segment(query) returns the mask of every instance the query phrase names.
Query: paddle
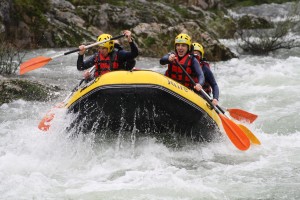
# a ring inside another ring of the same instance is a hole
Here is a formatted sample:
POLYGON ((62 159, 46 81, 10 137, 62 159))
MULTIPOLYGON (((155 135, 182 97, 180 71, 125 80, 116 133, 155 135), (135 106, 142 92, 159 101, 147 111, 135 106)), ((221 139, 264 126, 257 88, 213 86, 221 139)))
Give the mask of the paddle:
MULTIPOLYGON (((42 67, 52 60, 56 58, 76 52, 80 51, 80 49, 79 48, 72 50, 52 57, 37 56, 39 57, 33 58, 25 62, 20 65, 20 75, 24 74, 28 72, 36 69, 42 67)), ((85 46, 86 49, 109 41, 112 40, 118 39, 126 35, 123 34, 106 40, 101 41, 85 46)))
MULTIPOLYGON (((204 90, 202 89, 201 88, 201 92, 205 99, 216 112, 219 116, 222 122, 223 127, 225 131, 225 132, 233 144, 240 150, 247 150, 250 146, 250 141, 248 137, 246 135, 236 123, 231 120, 225 116, 221 113, 219 111, 212 103, 208 97, 208 96, 204 90)), ((195 81, 191 78, 191 77, 177 60, 175 60, 176 63, 188 77, 193 84, 196 85, 195 81)))
POLYGON ((43 117, 38 126, 39 129, 43 131, 48 131, 51 125, 51 121, 52 121, 55 115, 55 110, 59 108, 63 108, 65 106, 66 102, 71 96, 85 80, 86 79, 82 79, 79 83, 69 94, 63 101, 57 104, 47 112, 47 114, 43 117))
MULTIPOLYGON (((47 114, 43 117, 38 126, 39 129, 43 131, 48 131, 51 125, 51 121, 52 121, 55 115, 55 111, 57 108, 61 108, 65 106, 66 102, 71 96, 74 92, 78 90, 78 89, 81 85, 86 79, 82 79, 79 83, 69 94, 63 101, 57 104, 47 112, 47 114)), ((95 68, 95 66, 89 70, 90 74, 95 68)))
MULTIPOLYGON (((231 117, 239 121, 246 121, 250 123, 253 123, 251 122, 255 121, 258 116, 252 113, 239 109, 235 108, 233 108, 227 109, 229 108, 225 109, 228 111, 231 117)), ((220 109, 219 106, 218 108, 220 109)))
POLYGON ((261 145, 261 143, 257 137, 245 126, 242 124, 238 124, 239 128, 240 127, 250 140, 252 144, 259 145, 261 145))
MULTIPOLYGON (((250 139, 251 143, 258 145, 262 144, 261 143, 257 137, 245 126, 242 124, 237 124, 242 131, 246 134, 249 139, 250 139)), ((226 114, 224 110, 218 105, 216 107, 226 116, 229 118, 226 114)), ((206 94, 209 99, 212 100, 212 98, 208 95, 206 94)))

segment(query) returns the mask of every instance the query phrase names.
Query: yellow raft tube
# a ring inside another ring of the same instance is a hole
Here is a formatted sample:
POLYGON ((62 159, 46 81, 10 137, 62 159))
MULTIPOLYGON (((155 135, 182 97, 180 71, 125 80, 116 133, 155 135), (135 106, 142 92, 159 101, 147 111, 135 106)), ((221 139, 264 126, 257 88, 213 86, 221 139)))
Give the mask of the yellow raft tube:
POLYGON ((221 122, 218 115, 201 96, 177 82, 157 72, 144 70, 138 70, 136 71, 116 71, 105 74, 84 86, 73 93, 66 103, 66 107, 69 113, 74 113, 74 119, 69 128, 77 132, 88 133, 92 132, 107 137, 123 134, 139 136, 152 136, 160 140, 181 140, 201 142, 204 141, 210 141, 220 134, 220 126, 221 122))

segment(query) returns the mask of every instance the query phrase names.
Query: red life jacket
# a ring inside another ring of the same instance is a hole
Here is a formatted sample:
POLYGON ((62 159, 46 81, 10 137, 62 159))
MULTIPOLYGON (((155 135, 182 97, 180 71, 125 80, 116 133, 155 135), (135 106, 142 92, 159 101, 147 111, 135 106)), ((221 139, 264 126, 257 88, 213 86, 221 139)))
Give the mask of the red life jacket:
MULTIPOLYGON (((170 63, 172 64, 168 64, 168 68, 165 73, 165 75, 179 82, 185 86, 191 89, 193 89, 194 85, 193 84, 190 80, 188 76, 184 73, 180 67, 175 64, 177 63, 170 63)), ((192 61, 193 57, 188 54, 186 54, 179 62, 190 76, 191 76, 196 83, 198 83, 198 79, 196 74, 192 69, 192 61)), ((176 55, 176 59, 178 59, 178 55, 176 55)))
POLYGON ((97 77, 111 71, 118 70, 119 68, 119 64, 117 56, 117 51, 112 51, 105 59, 103 55, 99 53, 95 58, 94 62, 95 64, 95 72, 94 76, 97 77))

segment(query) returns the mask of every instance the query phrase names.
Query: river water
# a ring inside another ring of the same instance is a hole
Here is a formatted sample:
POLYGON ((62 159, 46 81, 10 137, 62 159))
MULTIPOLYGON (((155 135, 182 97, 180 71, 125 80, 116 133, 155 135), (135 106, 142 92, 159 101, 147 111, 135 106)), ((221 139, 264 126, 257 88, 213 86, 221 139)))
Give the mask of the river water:
MULTIPOLYGON (((65 133, 63 128, 64 124, 63 117, 58 114, 55 123, 46 134, 37 128, 38 123, 49 109, 56 103, 64 99, 72 88, 77 84, 82 77, 82 73, 76 70, 76 54, 56 58, 47 65, 41 68, 27 73, 22 78, 58 85, 64 89, 58 94, 60 98, 49 102, 30 102, 19 100, 0 106, 0 199, 82 199, 86 200, 99 199, 125 200, 129 199, 158 200, 233 199, 300 199, 300 113, 300 70, 299 66, 300 56, 299 51, 294 51, 290 55, 266 57, 245 56, 225 62, 210 63, 220 88, 220 105, 229 108, 239 108, 259 115, 258 119, 252 124, 245 124, 260 140, 263 145, 253 146, 247 151, 243 152, 236 149, 225 135, 223 140, 206 144, 192 145, 177 149, 168 148, 152 139, 148 139, 136 146, 128 145, 99 145, 95 143, 92 136, 80 137, 71 140, 65 133)), ((138 58, 137 68, 162 72, 166 69, 159 65, 157 58, 138 58)), ((28 59, 38 55, 51 56, 67 51, 63 49, 46 49, 32 52, 27 55, 28 59)))
MULTIPOLYGON (((172 149, 150 138, 136 145, 123 143, 109 144, 95 143, 93 135, 70 139, 64 129, 67 123, 63 112, 56 113, 55 122, 46 134, 37 128, 38 123, 52 106, 63 100, 79 81, 82 77, 82 73, 76 70, 76 54, 56 58, 47 65, 24 75, 23 78, 59 86, 63 90, 57 93, 60 98, 47 102, 29 102, 20 100, 0 106, 0 199, 7 200, 49 199, 120 200, 155 200, 242 199, 247 200, 300 199, 300 113, 300 70, 299 66, 300 60, 299 48, 291 51, 282 51, 275 55, 262 57, 254 56, 244 56, 224 62, 210 63, 220 88, 220 105, 229 108, 239 108, 259 115, 258 119, 252 124, 245 124, 260 140, 263 145, 257 146, 252 145, 249 150, 244 152, 237 150, 227 138, 207 144, 190 145, 179 149, 172 149)), ((271 18, 275 21, 284 17, 287 9, 280 6, 264 5, 260 7, 249 8, 232 14, 237 15, 252 13, 271 18)), ((137 68, 154 70, 163 73, 165 68, 159 66, 157 58, 138 58, 137 68)), ((46 49, 30 52, 25 60, 41 55, 50 57, 68 51, 65 49, 46 49)), ((229 41, 224 41, 227 46, 236 46, 229 41)))

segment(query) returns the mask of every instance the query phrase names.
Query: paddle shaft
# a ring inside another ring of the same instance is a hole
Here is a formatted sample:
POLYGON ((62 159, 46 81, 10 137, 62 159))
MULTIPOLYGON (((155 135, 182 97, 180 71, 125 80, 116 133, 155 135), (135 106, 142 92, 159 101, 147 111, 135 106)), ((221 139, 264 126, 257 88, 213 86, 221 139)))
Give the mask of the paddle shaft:
MULTIPOLYGON (((245 126, 241 124, 237 124, 239 127, 246 135, 253 144, 256 144, 260 145, 261 143, 257 137, 245 126)), ((211 106, 214 106, 211 101, 212 99, 206 92, 201 89, 202 94, 205 96, 207 101, 208 101, 211 106)), ((217 110, 216 108, 215 111, 219 114, 218 110, 220 110, 229 120, 230 118, 222 108, 218 105, 215 106, 219 109, 217 110)))
MULTIPOLYGON (((78 88, 86 79, 84 78, 81 80, 80 80, 79 84, 74 88, 73 89, 69 94, 64 100, 63 103, 67 103, 66 102, 71 96, 78 88)), ((95 66, 94 66, 89 70, 90 74, 95 68, 95 66)))
MULTIPOLYGON (((213 99, 202 89, 201 88, 201 93, 209 104, 210 104, 211 107, 214 108, 218 115, 219 114, 220 114, 219 110, 220 111, 226 116, 228 116, 224 113, 226 112, 218 105, 215 106, 211 101, 213 99)), ((179 65, 179 66, 188 77, 193 84, 194 85, 196 85, 195 81, 192 78, 186 71, 182 66, 177 60, 175 60, 177 65, 179 65)))
POLYGON ((73 89, 69 94, 63 101, 64 105, 66 102, 71 96, 78 88, 85 80, 86 79, 82 79, 76 87, 74 88, 73 89))
MULTIPOLYGON (((243 150, 243 151, 248 149, 250 145, 250 141, 249 139, 241 129, 231 120, 227 117, 224 117, 224 115, 220 113, 220 112, 216 107, 211 101, 209 95, 202 89, 201 88, 201 93, 209 104, 215 111, 219 116, 222 122, 225 132, 231 141, 239 150, 243 150)), ((186 71, 180 63, 176 60, 175 61, 176 63, 188 77, 193 84, 196 85, 195 81, 192 78, 186 71)))
MULTIPOLYGON (((76 86, 60 104, 56 104, 61 106, 57 107, 57 106, 53 108, 43 117, 38 126, 39 129, 43 131, 48 131, 51 125, 51 121, 52 121, 55 115, 55 112, 54 112, 56 108, 61 108, 65 106, 66 102, 79 87, 85 80, 86 79, 81 79, 78 85, 76 85, 76 86)), ((92 67, 89 71, 90 72, 96 67, 92 67)))
MULTIPOLYGON (((248 118, 244 116, 242 117, 247 119, 251 122, 252 122, 256 119, 257 115, 244 111, 239 109, 240 111, 244 113, 248 113, 249 117, 248 118), (250 117, 251 115, 251 119, 249 119, 250 117)), ((211 102, 212 98, 203 90, 201 90, 202 95, 204 95, 204 97, 213 108, 215 108, 215 107, 211 102)), ((194 85, 196 85, 195 81, 192 78, 180 64, 177 60, 175 60, 177 65, 181 66, 180 67, 183 71, 188 77, 193 84, 194 85)), ((217 110, 220 110, 226 117, 225 111, 218 105, 215 106, 219 109, 217 110)), ((218 114, 220 113, 215 109, 218 114)), ((231 115, 230 111, 229 112, 231 115)), ((234 118, 236 118, 235 116, 234 118)))
MULTIPOLYGON (((221 114, 220 113, 213 103, 212 103, 210 98, 208 94, 202 89, 201 88, 201 93, 209 104, 210 104, 211 107, 214 108, 217 113, 217 114, 221 114)), ((180 63, 176 60, 175 61, 176 63, 183 71, 188 77, 193 84, 194 85, 196 85, 195 81, 193 79, 186 71, 180 63)))
MULTIPOLYGON (((201 88, 201 93, 208 102, 210 105, 211 106, 215 109, 218 114, 219 114, 219 110, 220 111, 224 114, 225 114, 225 111, 218 105, 215 106, 211 101, 213 99, 202 89, 201 88)), ((175 60, 177 65, 179 65, 179 66, 188 77, 193 84, 194 85, 196 85, 195 81, 193 79, 186 71, 182 66, 177 60, 175 60)))
MULTIPOLYGON (((110 39, 105 40, 101 41, 85 46, 85 49, 87 49, 100 44, 113 40, 115 40, 125 36, 124 34, 117 36, 110 39)), ((66 55, 76 52, 80 51, 80 49, 78 48, 58 55, 51 57, 52 59, 55 58, 66 55)))

